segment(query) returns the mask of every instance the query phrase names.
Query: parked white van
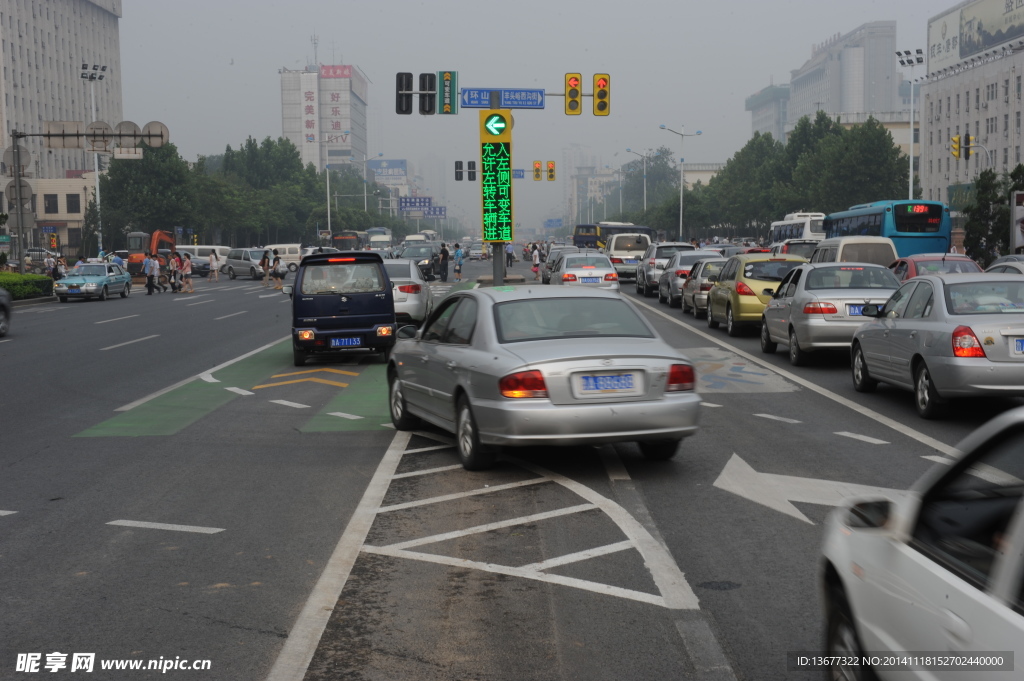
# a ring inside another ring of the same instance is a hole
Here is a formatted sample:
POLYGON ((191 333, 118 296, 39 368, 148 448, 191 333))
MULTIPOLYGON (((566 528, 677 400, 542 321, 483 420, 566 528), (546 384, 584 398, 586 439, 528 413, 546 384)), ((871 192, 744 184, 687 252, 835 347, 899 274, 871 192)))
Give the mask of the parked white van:
POLYGON ((877 264, 887 267, 899 258, 893 241, 888 237, 865 236, 846 236, 826 239, 821 241, 815 249, 810 258, 810 263, 827 262, 863 262, 877 264))
POLYGON ((221 266, 221 271, 223 271, 227 256, 231 249, 227 246, 182 244, 175 247, 178 252, 183 254, 187 252, 191 255, 193 263, 193 272, 198 275, 204 277, 209 275, 209 256, 211 252, 216 252, 221 266))
POLYGON ((302 246, 298 243, 288 243, 284 244, 274 244, 263 247, 272 253, 276 249, 282 262, 288 266, 289 271, 296 271, 302 256, 302 246))

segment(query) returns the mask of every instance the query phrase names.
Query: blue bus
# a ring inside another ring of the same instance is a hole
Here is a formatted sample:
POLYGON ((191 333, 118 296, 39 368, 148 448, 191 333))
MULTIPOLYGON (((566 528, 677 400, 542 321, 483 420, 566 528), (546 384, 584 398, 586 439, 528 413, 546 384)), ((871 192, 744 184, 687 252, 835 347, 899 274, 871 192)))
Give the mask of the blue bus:
POLYGON ((949 206, 937 201, 886 200, 853 206, 849 210, 829 214, 824 220, 825 238, 849 236, 878 236, 890 238, 894 243, 899 257, 923 253, 946 253, 950 250, 952 225, 949 206))
POLYGON ((657 240, 655 231, 650 227, 618 222, 602 222, 595 224, 586 224, 576 225, 573 235, 573 245, 582 248, 604 248, 606 244, 613 235, 622 233, 631 234, 637 233, 647 235, 652 244, 657 240))

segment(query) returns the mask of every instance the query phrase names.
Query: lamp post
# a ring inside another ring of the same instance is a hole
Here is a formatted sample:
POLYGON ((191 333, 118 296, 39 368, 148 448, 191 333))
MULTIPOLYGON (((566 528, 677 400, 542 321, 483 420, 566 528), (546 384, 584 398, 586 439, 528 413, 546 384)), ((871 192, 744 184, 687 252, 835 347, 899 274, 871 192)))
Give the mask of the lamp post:
MULTIPOLYGON (((95 83, 99 80, 103 80, 108 67, 104 65, 93 64, 91 67, 86 63, 82 63, 81 70, 81 79, 89 81, 91 93, 91 107, 93 122, 96 118, 95 83)), ((102 221, 100 209, 100 188, 98 158, 98 152, 94 152, 95 193, 96 197, 97 219, 97 235, 98 251, 103 252, 102 239, 102 221)))
POLYGON ((908 199, 913 201, 914 158, 915 142, 914 119, 914 85, 912 77, 914 67, 924 62, 922 49, 917 49, 916 54, 912 54, 910 50, 895 51, 900 65, 910 69, 911 74, 910 87, 910 144, 908 156, 909 156, 909 176, 908 199))
POLYGON ((647 210, 647 200, 646 177, 646 165, 647 155, 638 153, 627 147, 626 151, 642 158, 643 160, 643 209, 645 214, 647 210))
MULTIPOLYGON (((685 178, 685 171, 683 163, 684 158, 680 157, 680 198, 679 221, 679 240, 682 241, 683 237, 683 209, 685 178)), ((685 127, 681 126, 679 131, 674 130, 664 125, 659 125, 660 129, 666 130, 680 136, 681 150, 681 155, 684 139, 688 136, 697 136, 702 135, 702 131, 698 130, 695 134, 685 134, 685 127)))

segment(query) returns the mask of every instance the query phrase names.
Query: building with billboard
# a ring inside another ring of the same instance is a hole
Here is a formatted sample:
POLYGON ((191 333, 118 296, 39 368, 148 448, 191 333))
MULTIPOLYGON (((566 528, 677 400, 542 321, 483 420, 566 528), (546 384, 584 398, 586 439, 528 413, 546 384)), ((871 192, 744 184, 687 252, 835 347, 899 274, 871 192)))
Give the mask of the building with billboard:
POLYGON ((991 169, 999 173, 1008 172, 1021 161, 1022 74, 1024 70, 1024 3, 1001 0, 970 0, 956 5, 928 20, 927 76, 921 87, 921 158, 919 176, 924 198, 945 201, 956 211, 967 188, 982 170, 991 169), (953 156, 952 140, 958 136, 963 144, 967 134, 973 139, 970 154, 961 148, 959 157, 953 156))
POLYGON ((292 141, 299 150, 303 165, 312 164, 321 172, 329 165, 336 170, 349 162, 363 165, 367 158, 367 115, 368 81, 356 65, 310 65, 302 70, 280 69, 283 136, 292 141))

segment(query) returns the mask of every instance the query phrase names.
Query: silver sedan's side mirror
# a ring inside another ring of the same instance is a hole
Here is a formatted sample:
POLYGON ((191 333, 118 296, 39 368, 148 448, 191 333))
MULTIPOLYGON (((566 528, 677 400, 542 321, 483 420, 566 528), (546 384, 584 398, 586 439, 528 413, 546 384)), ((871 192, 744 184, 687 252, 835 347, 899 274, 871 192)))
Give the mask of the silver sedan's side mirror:
POLYGON ((397 333, 397 338, 402 339, 411 339, 416 338, 417 334, 417 327, 414 325, 407 325, 400 328, 397 333))
POLYGON ((665 268, 665 264, 663 263, 657 263, 656 265, 656 269, 660 270, 664 270, 665 268))

